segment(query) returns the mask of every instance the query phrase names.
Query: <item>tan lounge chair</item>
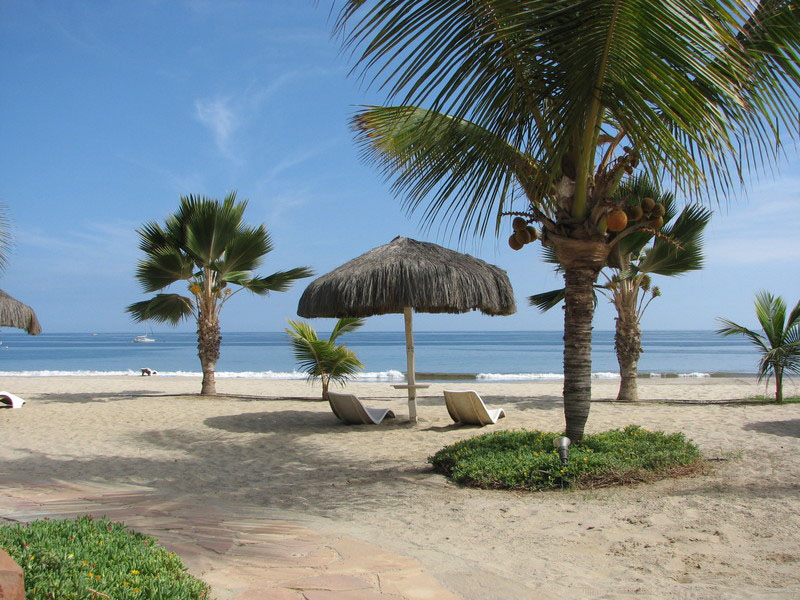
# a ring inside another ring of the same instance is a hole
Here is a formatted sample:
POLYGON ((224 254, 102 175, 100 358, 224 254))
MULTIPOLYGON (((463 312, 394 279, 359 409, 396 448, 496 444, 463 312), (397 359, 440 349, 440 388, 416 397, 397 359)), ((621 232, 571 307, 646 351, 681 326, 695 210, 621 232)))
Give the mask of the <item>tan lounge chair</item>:
POLYGON ((384 418, 395 418, 394 414, 390 409, 374 408, 369 408, 365 407, 357 396, 351 394, 328 392, 329 403, 335 416, 345 423, 350 424, 380 424, 384 418))
POLYGON ((445 390, 444 395, 447 409, 452 419, 457 423, 481 425, 495 424, 499 418, 505 417, 504 409, 498 409, 488 410, 478 393, 472 390, 461 391, 445 390))
POLYGON ((21 408, 25 402, 25 400, 15 395, 5 391, 0 391, 0 403, 4 403, 11 406, 13 408, 21 408))

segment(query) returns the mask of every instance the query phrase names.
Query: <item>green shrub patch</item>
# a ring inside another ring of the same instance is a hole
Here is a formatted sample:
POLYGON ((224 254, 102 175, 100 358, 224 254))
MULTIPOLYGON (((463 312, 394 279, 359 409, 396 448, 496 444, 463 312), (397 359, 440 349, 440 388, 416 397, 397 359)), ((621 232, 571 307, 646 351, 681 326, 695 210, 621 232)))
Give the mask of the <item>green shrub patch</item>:
POLYGON ((570 446, 568 466, 563 467, 553 442, 559 433, 522 430, 512 431, 504 430, 478 436, 447 446, 428 459, 435 469, 464 485, 483 488, 524 490, 544 490, 558 488, 591 488, 654 480, 693 473, 701 468, 700 452, 696 445, 687 440, 682 433, 669 434, 648 431, 632 424, 624 428, 585 436, 581 441, 570 446))
POLYGON ((81 600, 111 598, 115 600, 142 599, 175 600, 198 600, 210 598, 208 585, 188 574, 180 558, 157 544, 156 539, 139 534, 105 518, 96 520, 88 515, 71 520, 40 520, 29 523, 0 526, 0 549, 4 549, 23 568, 27 600, 81 600))

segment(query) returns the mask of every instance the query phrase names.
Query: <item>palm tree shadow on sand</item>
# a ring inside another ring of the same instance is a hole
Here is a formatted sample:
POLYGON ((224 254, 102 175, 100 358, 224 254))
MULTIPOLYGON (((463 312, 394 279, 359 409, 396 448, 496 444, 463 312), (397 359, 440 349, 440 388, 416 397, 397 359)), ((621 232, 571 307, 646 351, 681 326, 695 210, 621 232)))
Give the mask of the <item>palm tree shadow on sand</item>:
POLYGON ((749 431, 755 431, 785 437, 791 437, 800 438, 800 419, 790 419, 779 421, 765 421, 749 423, 742 428, 749 431))

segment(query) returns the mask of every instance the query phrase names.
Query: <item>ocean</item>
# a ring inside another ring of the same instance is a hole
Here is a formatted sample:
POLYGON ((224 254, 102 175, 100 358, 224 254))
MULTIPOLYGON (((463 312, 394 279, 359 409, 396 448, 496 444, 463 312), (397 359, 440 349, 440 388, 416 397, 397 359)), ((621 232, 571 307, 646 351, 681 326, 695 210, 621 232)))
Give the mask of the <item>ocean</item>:
MULTIPOLYGON (((3 331, 0 335, 0 376, 128 375, 138 376, 142 367, 156 370, 160 376, 200 375, 195 334, 170 331, 150 333, 155 343, 132 343, 136 333, 60 333, 29 336, 21 332, 3 331)), ((416 367, 418 380, 441 381, 495 380, 499 381, 563 379, 562 358, 562 333, 558 331, 529 331, 525 332, 415 332, 416 367)), ((639 363, 640 377, 709 377, 756 374, 759 355, 747 340, 738 336, 725 338, 710 331, 643 331, 643 352, 639 363)), ((223 333, 221 356, 217 366, 217 377, 301 379, 306 375, 297 371, 285 332, 229 332, 223 333)), ((404 334, 400 332, 354 332, 339 338, 364 362, 365 370, 359 377, 365 380, 403 380, 406 362, 404 334)), ((612 331, 595 331, 593 337, 593 373, 596 378, 619 377, 612 331)))

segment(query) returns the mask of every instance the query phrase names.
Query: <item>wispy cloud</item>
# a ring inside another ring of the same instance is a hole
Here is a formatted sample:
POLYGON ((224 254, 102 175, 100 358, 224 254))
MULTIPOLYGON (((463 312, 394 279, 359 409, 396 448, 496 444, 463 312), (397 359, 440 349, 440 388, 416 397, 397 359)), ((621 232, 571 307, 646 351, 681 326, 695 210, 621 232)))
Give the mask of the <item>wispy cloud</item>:
POLYGON ((235 131, 240 127, 241 117, 233 106, 230 98, 217 97, 212 99, 201 99, 195 100, 195 118, 212 131, 216 146, 223 155, 234 158, 231 149, 231 139, 235 131))

